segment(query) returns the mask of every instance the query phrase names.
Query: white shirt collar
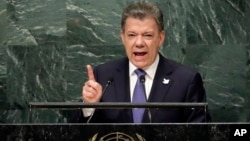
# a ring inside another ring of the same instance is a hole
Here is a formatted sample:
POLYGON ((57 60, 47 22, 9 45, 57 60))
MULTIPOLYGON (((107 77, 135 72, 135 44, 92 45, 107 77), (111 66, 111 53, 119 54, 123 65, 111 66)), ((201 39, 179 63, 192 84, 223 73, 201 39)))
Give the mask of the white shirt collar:
MULTIPOLYGON (((159 61, 159 54, 157 54, 155 61, 150 66, 144 70, 149 78, 152 79, 154 78, 156 71, 159 61)), ((137 68, 137 67, 133 65, 131 61, 129 61, 129 72, 130 76, 134 75, 135 73, 134 72, 137 68)))

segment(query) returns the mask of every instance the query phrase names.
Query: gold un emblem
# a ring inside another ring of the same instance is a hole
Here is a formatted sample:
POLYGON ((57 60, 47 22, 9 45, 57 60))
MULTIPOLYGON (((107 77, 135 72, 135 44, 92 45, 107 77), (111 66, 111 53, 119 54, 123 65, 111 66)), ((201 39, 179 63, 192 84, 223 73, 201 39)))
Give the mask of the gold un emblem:
POLYGON ((136 136, 136 138, 133 138, 133 137, 121 132, 112 132, 114 133, 110 133, 106 135, 103 135, 105 136, 99 138, 99 140, 97 140, 98 138, 98 133, 96 133, 93 137, 88 140, 91 141, 146 141, 142 136, 137 133, 135 134, 136 136))

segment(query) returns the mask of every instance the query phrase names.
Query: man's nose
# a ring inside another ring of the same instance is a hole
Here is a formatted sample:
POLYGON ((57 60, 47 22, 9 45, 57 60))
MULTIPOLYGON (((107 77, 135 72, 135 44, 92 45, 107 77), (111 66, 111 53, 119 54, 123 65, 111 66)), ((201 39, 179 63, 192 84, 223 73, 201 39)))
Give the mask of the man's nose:
POLYGON ((138 36, 136 39, 136 47, 144 47, 145 43, 142 36, 138 36))

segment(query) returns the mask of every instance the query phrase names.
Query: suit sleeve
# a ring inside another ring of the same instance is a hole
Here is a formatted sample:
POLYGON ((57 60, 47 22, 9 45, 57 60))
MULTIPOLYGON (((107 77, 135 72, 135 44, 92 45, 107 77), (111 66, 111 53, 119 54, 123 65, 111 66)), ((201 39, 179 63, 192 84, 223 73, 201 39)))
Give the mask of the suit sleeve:
MULTIPOLYGON (((206 102, 206 93, 204 88, 202 79, 199 73, 196 73, 193 78, 190 84, 189 84, 185 102, 198 102, 196 103, 206 102)), ((191 108, 185 109, 184 114, 187 120, 187 122, 208 122, 211 120, 211 116, 210 115, 207 107, 203 107, 201 108, 191 108)))
POLYGON ((78 109, 74 111, 71 111, 73 112, 69 115, 71 116, 69 117, 67 122, 70 123, 86 123, 88 119, 88 117, 84 117, 83 114, 82 109, 78 109))

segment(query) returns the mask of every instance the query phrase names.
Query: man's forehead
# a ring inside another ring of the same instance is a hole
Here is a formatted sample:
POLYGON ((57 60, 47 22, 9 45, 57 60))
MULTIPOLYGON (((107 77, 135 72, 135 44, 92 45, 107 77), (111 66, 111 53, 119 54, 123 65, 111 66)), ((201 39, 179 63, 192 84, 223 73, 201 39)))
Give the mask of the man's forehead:
POLYGON ((156 27, 157 29, 157 24, 155 20, 151 17, 146 18, 142 19, 134 18, 130 17, 132 18, 128 18, 125 23, 125 28, 132 28, 133 26, 136 27, 140 28, 142 26, 150 28, 156 27))
POLYGON ((125 22, 125 24, 130 24, 134 22, 138 22, 143 23, 143 22, 147 23, 156 24, 157 26, 157 24, 156 20, 152 17, 139 18, 133 17, 128 17, 125 22))

